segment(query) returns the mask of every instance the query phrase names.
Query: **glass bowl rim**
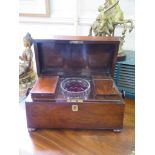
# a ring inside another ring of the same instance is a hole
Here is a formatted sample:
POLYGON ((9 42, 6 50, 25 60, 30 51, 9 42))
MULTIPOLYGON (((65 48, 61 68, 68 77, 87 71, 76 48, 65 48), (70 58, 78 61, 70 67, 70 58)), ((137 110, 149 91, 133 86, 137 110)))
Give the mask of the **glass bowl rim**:
POLYGON ((65 92, 72 93, 73 94, 84 93, 88 91, 89 91, 90 87, 90 82, 88 80, 81 78, 65 78, 60 84, 60 86, 64 93, 65 92), (64 82, 68 81, 69 80, 80 80, 85 82, 89 85, 88 86, 85 90, 76 92, 69 91, 67 90, 62 86, 64 82))

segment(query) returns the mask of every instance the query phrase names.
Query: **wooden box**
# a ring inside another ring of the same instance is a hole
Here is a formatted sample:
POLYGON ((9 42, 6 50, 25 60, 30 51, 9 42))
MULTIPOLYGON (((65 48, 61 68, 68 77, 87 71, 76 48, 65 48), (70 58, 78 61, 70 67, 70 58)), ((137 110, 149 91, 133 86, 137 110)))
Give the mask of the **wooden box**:
POLYGON ((59 36, 48 39, 34 39, 34 47, 36 62, 38 78, 35 84, 26 100, 26 107, 27 125, 28 129, 48 128, 55 129, 53 128, 82 129, 111 129, 115 131, 119 131, 123 128, 124 106, 124 101, 113 80, 114 70, 119 44, 120 43, 119 38, 113 37, 101 37, 79 36, 59 36), (86 99, 66 99, 60 88, 60 83, 64 78, 76 77, 86 79, 90 82, 90 96, 86 99))

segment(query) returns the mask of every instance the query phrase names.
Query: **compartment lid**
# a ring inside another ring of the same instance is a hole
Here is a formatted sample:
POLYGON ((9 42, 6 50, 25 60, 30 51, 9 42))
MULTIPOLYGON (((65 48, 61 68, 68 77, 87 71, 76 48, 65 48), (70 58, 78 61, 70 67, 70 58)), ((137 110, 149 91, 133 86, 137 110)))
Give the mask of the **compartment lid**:
POLYGON ((112 76, 114 75, 114 71, 115 63, 117 59, 117 55, 120 41, 118 37, 105 37, 83 36, 55 36, 50 39, 34 39, 34 47, 36 62, 38 76, 50 75, 67 76, 84 76, 99 75, 103 75, 107 74, 112 76))
POLYGON ((39 77, 36 82, 31 91, 31 94, 32 98, 48 98, 55 97, 56 93, 57 84, 59 79, 59 77, 57 76, 48 77, 44 76, 45 77, 39 77))

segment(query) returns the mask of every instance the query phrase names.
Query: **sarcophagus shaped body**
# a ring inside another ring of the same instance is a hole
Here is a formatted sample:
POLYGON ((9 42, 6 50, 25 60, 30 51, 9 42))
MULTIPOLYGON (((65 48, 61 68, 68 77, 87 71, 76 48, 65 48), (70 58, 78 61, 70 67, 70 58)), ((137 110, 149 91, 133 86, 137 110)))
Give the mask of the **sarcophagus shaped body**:
POLYGON ((124 106, 124 102, 121 94, 118 90, 113 80, 114 70, 119 44, 119 38, 113 37, 101 37, 79 36, 59 36, 48 39, 34 39, 34 47, 38 78, 35 84, 26 100, 26 107, 27 125, 29 129, 38 128, 50 128, 87 129, 112 129, 117 131, 123 128, 124 106))

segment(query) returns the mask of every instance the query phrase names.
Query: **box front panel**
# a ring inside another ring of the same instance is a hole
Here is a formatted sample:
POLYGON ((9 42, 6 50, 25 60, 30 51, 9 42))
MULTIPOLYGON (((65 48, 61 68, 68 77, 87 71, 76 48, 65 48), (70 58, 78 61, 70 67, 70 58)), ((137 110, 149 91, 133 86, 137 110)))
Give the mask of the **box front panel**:
POLYGON ((32 103, 27 104, 27 115, 28 127, 43 128, 64 128, 85 129, 121 129, 123 126, 124 105, 125 104, 117 104, 109 102, 103 103, 50 103, 36 103, 38 102, 30 104, 32 103))

